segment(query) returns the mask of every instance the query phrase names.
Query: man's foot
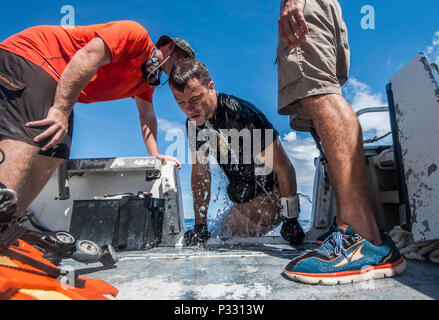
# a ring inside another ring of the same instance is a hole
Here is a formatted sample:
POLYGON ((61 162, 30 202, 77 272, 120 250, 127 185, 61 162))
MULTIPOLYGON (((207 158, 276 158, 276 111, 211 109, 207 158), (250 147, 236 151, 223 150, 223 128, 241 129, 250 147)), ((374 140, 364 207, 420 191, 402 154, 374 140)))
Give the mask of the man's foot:
POLYGON ((285 219, 282 225, 280 233, 281 233, 282 237, 292 245, 296 245, 301 244, 305 236, 305 233, 304 233, 302 228, 299 223, 297 218, 288 218, 290 219, 285 219))
POLYGON ((383 240, 384 244, 381 246, 376 246, 366 240, 353 229, 345 225, 340 225, 337 231, 327 238, 320 247, 302 256, 293 259, 283 270, 288 277, 297 281, 309 284, 321 284, 330 285, 343 284, 387 277, 391 277, 402 272, 406 269, 406 262, 393 242, 391 238, 387 235, 383 235, 383 240))

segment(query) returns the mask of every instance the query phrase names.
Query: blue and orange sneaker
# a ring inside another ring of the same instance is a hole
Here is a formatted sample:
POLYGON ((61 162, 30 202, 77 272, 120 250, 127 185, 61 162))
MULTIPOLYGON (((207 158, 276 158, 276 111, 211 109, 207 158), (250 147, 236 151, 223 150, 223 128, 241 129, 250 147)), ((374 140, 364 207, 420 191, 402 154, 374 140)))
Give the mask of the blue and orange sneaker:
POLYGON ((286 275, 290 278, 297 281, 309 284, 319 284, 330 285, 343 284, 387 277, 391 277, 402 272, 406 269, 406 261, 388 235, 383 235, 384 244, 380 246, 376 246, 366 240, 354 230, 346 225, 340 225, 335 233, 326 239, 320 247, 314 250, 292 260, 283 270, 286 275))

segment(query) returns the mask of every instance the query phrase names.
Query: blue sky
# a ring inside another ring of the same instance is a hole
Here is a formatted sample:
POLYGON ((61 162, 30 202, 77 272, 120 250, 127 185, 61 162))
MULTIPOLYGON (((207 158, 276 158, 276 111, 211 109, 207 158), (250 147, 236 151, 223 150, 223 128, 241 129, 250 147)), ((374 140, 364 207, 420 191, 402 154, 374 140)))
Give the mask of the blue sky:
MULTIPOLYGON (((277 41, 277 18, 279 14, 279 0, 240 1, 232 0, 206 1, 193 0, 179 1, 174 0, 160 1, 106 1, 9 1, 2 4, 2 25, 0 29, 0 40, 31 26, 43 24, 59 25, 63 15, 60 11, 62 6, 69 5, 75 7, 75 25, 85 25, 125 19, 134 20, 145 26, 154 42, 163 34, 185 38, 196 51, 198 59, 207 65, 218 90, 251 101, 261 109, 281 133, 292 162, 298 169, 299 191, 310 193, 312 185, 312 157, 316 153, 308 134, 290 133, 288 118, 277 114, 277 70, 274 64, 277 41)), ((435 34, 439 29, 439 1, 414 2, 410 0, 339 0, 348 29, 351 48, 351 80, 345 88, 345 94, 356 110, 362 106, 386 104, 385 86, 393 75, 419 52, 425 51, 435 43, 435 34), (360 23, 363 16, 360 9, 365 5, 371 5, 375 10, 375 30, 362 30, 360 23)), ((143 156, 148 155, 141 138, 136 105, 131 98, 125 100, 84 105, 79 103, 75 108, 76 116, 72 158, 131 156, 143 156)), ((163 128, 183 126, 185 118, 174 101, 170 89, 166 86, 156 90, 154 97, 155 112, 163 128)), ((183 165, 181 172, 184 191, 188 195, 189 185, 190 165, 183 165)), ((170 142, 165 142, 165 130, 159 130, 159 150, 164 153, 170 142)), ((191 217, 190 198, 185 198, 186 215, 191 217)), ((431 51, 434 60, 439 55, 435 46, 431 51)), ((373 134, 377 133, 368 127, 370 123, 364 126, 373 134)), ((378 132, 385 132, 387 128, 378 128, 378 132)), ((380 124, 385 127, 387 119, 380 124)))

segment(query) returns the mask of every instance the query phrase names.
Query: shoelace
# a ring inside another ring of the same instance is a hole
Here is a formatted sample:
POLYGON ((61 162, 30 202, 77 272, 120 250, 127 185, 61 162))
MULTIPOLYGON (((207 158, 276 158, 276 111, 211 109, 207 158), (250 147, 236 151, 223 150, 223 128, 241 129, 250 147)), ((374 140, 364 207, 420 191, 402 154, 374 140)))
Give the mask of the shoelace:
POLYGON ((339 231, 335 232, 329 237, 326 240, 317 250, 319 252, 326 256, 326 257, 331 258, 333 253, 336 257, 342 254, 350 261, 349 257, 346 253, 346 249, 344 248, 343 243, 345 244, 349 244, 349 242, 345 239, 343 234, 339 231))

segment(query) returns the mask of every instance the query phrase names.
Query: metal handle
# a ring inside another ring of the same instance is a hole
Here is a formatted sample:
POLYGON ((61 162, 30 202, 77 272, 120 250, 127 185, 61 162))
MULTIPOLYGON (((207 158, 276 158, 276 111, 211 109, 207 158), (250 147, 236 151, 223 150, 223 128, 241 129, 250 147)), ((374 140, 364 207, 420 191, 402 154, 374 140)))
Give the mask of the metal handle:
POLYGON ((368 113, 379 112, 387 112, 389 111, 389 107, 387 106, 383 106, 381 107, 367 107, 359 110, 355 113, 357 117, 359 117, 364 114, 368 113))

